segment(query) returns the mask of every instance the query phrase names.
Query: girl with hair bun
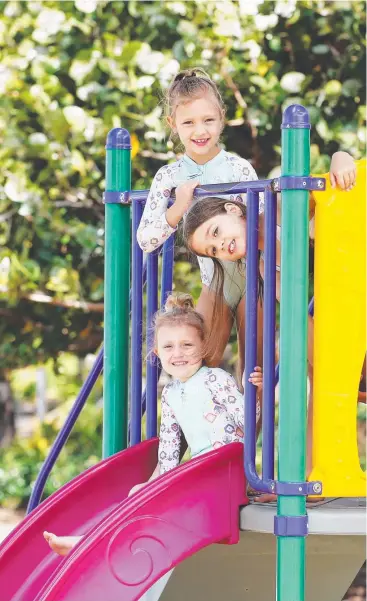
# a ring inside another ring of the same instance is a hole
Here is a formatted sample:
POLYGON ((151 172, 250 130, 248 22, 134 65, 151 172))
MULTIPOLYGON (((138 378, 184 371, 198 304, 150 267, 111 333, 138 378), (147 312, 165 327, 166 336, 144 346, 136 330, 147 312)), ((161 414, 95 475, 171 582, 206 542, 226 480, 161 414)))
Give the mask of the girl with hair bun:
MULTIPOLYGON (((161 422, 159 440, 158 463, 149 481, 178 466, 180 459, 181 432, 183 432, 193 457, 200 455, 232 442, 243 442, 244 432, 244 399, 231 375, 220 368, 210 368, 205 365, 206 343, 206 333, 204 319, 194 308, 192 297, 186 293, 168 296, 164 309, 156 314, 154 322, 154 353, 159 357, 164 371, 173 378, 163 389, 161 399, 161 422)), ((80 539, 80 537, 59 537, 45 531, 44 537, 54 551, 62 555, 67 554, 80 539)), ((262 385, 262 373, 260 367, 255 367, 249 379, 258 388, 257 421, 260 416, 262 385)), ((137 485, 130 491, 130 495, 145 486, 145 482, 137 485)))

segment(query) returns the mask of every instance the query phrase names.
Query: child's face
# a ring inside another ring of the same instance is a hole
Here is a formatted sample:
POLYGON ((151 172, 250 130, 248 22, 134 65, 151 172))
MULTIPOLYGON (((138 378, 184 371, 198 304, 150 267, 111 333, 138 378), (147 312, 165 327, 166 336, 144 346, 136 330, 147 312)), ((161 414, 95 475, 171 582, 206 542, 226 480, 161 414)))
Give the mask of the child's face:
POLYGON ((199 255, 217 258, 221 260, 236 261, 245 257, 246 253, 246 223, 239 207, 231 203, 226 203, 225 207, 226 212, 211 218, 206 221, 197 228, 191 237, 190 244, 192 250, 199 255))
POLYGON ((157 335, 157 347, 156 352, 160 359, 163 368, 167 373, 183 382, 187 380, 201 367, 202 363, 203 342, 197 329, 186 325, 178 326, 167 325, 159 328, 157 335))
POLYGON ((213 94, 209 92, 201 97, 185 103, 181 103, 177 106, 174 117, 168 119, 171 128, 176 131, 188 155, 199 164, 206 162, 218 154, 219 150, 217 145, 223 126, 223 117, 221 113, 220 108, 213 94))

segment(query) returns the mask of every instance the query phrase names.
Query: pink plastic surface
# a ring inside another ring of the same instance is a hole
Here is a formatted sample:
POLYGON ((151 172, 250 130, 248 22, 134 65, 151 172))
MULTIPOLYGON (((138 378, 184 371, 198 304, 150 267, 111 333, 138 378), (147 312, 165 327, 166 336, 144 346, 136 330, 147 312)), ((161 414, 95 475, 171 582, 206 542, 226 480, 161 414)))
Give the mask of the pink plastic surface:
MULTIPOLYGON (((153 439, 119 453, 97 464, 63 487, 32 512, 5 540, 0 547, 0 601, 34 601, 44 585, 64 560, 50 550, 41 533, 46 530, 60 534, 84 534, 105 518, 127 495, 132 486, 140 482, 146 481, 151 475, 156 464, 158 440, 153 439)), ((92 594, 88 601, 94 600, 92 594)))
MULTIPOLYGON (((31 601, 136 601, 157 580, 181 561, 206 546, 219 542, 230 544, 237 543, 239 538, 239 505, 246 503, 243 467, 243 444, 232 443, 188 462, 153 481, 130 498, 124 500, 89 533, 57 567, 42 591, 31 601)), ((88 505, 88 497, 83 500, 88 505)))

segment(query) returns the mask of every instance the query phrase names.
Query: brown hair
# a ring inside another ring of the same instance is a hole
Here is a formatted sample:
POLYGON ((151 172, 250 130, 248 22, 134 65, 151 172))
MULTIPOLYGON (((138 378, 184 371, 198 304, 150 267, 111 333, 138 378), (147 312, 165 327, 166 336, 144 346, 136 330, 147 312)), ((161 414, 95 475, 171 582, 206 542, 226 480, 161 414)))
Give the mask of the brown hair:
POLYGON ((194 303, 191 295, 182 293, 168 295, 164 308, 156 313, 154 320, 154 347, 157 348, 157 335, 160 328, 164 326, 181 326, 183 325, 195 328, 204 342, 206 333, 203 316, 194 309, 194 303))
MULTIPOLYGON (((183 234, 184 242, 189 251, 197 255, 191 245, 192 237, 197 228, 210 219, 218 215, 222 215, 226 213, 225 205, 229 202, 239 207, 244 218, 247 216, 246 207, 242 202, 215 197, 207 197, 197 201, 189 210, 184 221, 183 230, 183 234)), ((209 358, 215 354, 215 350, 217 339, 217 333, 221 326, 221 321, 223 316, 224 300, 224 269, 221 261, 214 257, 211 257, 214 265, 214 274, 210 287, 215 293, 211 325, 206 346, 207 348, 206 352, 209 358)), ((241 261, 238 261, 238 269, 242 267, 241 261)), ((204 257, 207 255, 199 255, 204 257)))
POLYGON ((218 103, 221 114, 224 116, 225 112, 225 106, 218 88, 206 72, 200 68, 194 68, 190 70, 184 70, 178 73, 167 90, 165 97, 166 116, 173 116, 178 105, 182 102, 188 102, 193 99, 201 96, 208 92, 213 94, 218 103))

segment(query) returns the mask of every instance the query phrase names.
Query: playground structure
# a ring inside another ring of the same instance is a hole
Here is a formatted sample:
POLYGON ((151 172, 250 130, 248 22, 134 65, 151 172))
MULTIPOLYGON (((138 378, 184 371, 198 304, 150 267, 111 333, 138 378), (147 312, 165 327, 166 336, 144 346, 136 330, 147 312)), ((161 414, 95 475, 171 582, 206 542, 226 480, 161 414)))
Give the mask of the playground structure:
MULTIPOLYGON (((104 361, 101 352, 66 425, 56 442, 34 490, 28 516, 0 546, 0 588, 3 601, 137 600, 153 585, 145 598, 175 601, 204 599, 236 601, 269 601, 276 598, 280 601, 339 601, 364 560, 365 475, 359 465, 356 435, 357 388, 366 347, 366 239, 365 162, 359 161, 356 189, 348 193, 332 190, 322 177, 309 178, 309 124, 306 110, 295 104, 284 113, 282 136, 282 178, 199 188, 197 196, 248 192, 246 307, 246 372, 254 365, 256 356, 257 246, 258 194, 264 190, 266 227, 264 321, 263 461, 261 478, 255 468, 255 396, 252 384, 246 383, 245 462, 240 444, 228 445, 182 465, 147 485, 130 499, 126 496, 133 485, 149 478, 155 466, 157 449, 157 401, 158 363, 147 363, 145 394, 142 389, 143 292, 145 268, 142 253, 134 239, 148 191, 131 193, 129 138, 126 130, 111 130, 107 142, 106 183, 105 328, 104 361), (68 484, 38 506, 47 475, 104 363, 104 460, 68 484), (316 212, 314 403, 313 469, 309 483, 305 479, 308 200, 309 189, 315 189, 316 212), (275 306, 275 252, 276 192, 282 190, 282 278, 278 479, 274 470, 275 306), (51 553, 41 537, 43 530, 87 535, 65 559, 51 553), (245 494, 244 463, 247 481, 258 490, 278 493, 278 507, 250 504, 245 494), (130 201, 132 205, 131 384, 128 398, 128 367, 130 263, 130 201), (320 502, 306 509, 306 494, 321 494, 326 497, 344 497, 320 502), (146 413, 146 441, 142 442, 142 406, 146 413), (170 569, 181 563, 169 579, 170 569)), ((146 260, 147 330, 158 305, 158 282, 159 252, 153 252, 146 260)), ((161 305, 172 288, 173 238, 165 243, 162 256, 161 305)))

